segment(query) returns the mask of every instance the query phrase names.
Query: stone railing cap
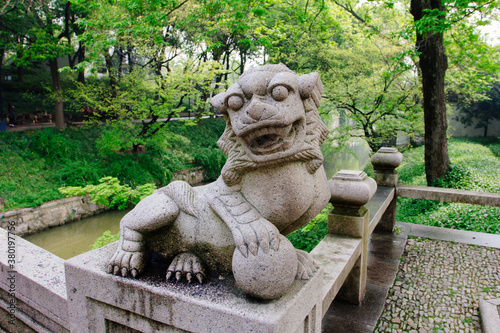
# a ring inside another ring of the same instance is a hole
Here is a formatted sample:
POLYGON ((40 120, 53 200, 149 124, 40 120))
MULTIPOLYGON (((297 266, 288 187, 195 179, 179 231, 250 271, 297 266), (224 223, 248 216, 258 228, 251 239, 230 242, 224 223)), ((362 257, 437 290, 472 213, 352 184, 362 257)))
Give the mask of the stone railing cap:
POLYGON ((399 152, 397 148, 391 147, 383 147, 381 148, 376 152, 381 153, 395 153, 399 152))
POLYGON ((342 170, 338 172, 332 177, 332 180, 336 180, 357 181, 362 181, 366 179, 367 178, 367 174, 366 173, 362 171, 346 170, 342 170))

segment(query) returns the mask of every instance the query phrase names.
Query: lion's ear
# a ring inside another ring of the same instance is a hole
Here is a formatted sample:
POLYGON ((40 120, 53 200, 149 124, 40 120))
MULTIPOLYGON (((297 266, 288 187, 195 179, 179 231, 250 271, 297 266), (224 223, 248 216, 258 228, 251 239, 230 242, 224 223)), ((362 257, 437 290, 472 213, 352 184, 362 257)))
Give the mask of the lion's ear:
POLYGON ((323 92, 323 85, 321 81, 318 73, 314 72, 312 73, 303 75, 299 77, 298 82, 300 95, 302 99, 312 98, 317 108, 320 106, 321 97, 323 92))
POLYGON ((225 92, 217 94, 213 98, 212 96, 211 102, 212 106, 214 106, 219 112, 224 114, 227 113, 226 109, 224 105, 224 102, 226 94, 225 92))

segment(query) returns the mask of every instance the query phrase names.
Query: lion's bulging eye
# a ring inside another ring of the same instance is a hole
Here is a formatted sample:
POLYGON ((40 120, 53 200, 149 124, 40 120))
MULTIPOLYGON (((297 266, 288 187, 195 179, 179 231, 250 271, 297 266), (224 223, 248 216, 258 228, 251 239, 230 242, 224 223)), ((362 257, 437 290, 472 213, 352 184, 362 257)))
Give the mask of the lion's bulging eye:
POLYGON ((228 107, 235 111, 239 109, 243 106, 243 100, 241 97, 237 96, 232 96, 230 97, 229 98, 227 102, 228 106, 228 107))
POLYGON ((279 85, 279 86, 274 87, 272 91, 272 97, 277 101, 281 101, 285 100, 288 96, 289 92, 287 88, 284 86, 279 85))

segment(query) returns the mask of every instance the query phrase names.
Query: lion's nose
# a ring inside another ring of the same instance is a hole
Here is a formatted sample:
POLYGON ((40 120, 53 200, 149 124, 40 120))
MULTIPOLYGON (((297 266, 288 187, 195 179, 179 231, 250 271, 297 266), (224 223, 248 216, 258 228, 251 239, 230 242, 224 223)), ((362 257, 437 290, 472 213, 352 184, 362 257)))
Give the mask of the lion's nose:
POLYGON ((248 124, 268 119, 278 114, 279 110, 272 105, 263 102, 259 100, 254 98, 251 102, 246 109, 246 113, 248 116, 243 121, 248 124))

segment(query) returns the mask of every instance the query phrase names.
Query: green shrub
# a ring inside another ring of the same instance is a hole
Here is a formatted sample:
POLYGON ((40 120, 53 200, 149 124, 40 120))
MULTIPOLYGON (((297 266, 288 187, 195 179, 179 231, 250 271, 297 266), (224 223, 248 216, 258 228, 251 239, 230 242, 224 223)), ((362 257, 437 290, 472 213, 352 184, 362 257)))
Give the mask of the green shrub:
POLYGON ((5 210, 42 205, 45 202, 61 198, 60 187, 75 186, 85 187, 86 185, 97 184, 102 177, 109 176, 115 177, 123 184, 128 184, 132 189, 143 184, 153 183, 159 187, 167 185, 171 180, 174 171, 200 165, 205 168, 212 179, 217 178, 225 158, 222 153, 216 146, 216 142, 224 130, 225 122, 221 119, 203 119, 197 127, 193 121, 186 125, 184 121, 177 121, 166 124, 167 131, 175 134, 163 136, 163 139, 172 141, 146 147, 146 152, 138 155, 134 154, 127 150, 116 151, 100 148, 98 142, 108 129, 108 125, 104 124, 84 127, 69 127, 63 131, 51 128, 14 132, 0 131, 0 197, 6 199, 5 210))
POLYGON ((116 208, 120 210, 125 209, 136 204, 145 197, 152 194, 156 189, 155 184, 147 184, 138 186, 134 189, 126 185, 120 185, 118 179, 113 177, 105 177, 100 179, 98 185, 88 185, 84 187, 67 187, 59 188, 59 191, 63 194, 67 196, 89 195, 92 202, 110 208, 116 208))
POLYGON ((222 151, 218 148, 201 148, 196 152, 194 156, 196 164, 202 166, 206 173, 206 180, 213 180, 217 179, 223 166, 226 161, 226 157, 222 151))
POLYGON ((114 235, 113 236, 109 230, 107 230, 91 245, 91 249, 97 249, 109 244, 120 239, 120 233, 114 235))
POLYGON ((299 229, 289 234, 287 238, 291 241, 295 248, 303 250, 309 252, 324 238, 327 232, 327 215, 333 208, 331 204, 328 204, 317 216, 306 225, 299 229))

